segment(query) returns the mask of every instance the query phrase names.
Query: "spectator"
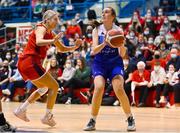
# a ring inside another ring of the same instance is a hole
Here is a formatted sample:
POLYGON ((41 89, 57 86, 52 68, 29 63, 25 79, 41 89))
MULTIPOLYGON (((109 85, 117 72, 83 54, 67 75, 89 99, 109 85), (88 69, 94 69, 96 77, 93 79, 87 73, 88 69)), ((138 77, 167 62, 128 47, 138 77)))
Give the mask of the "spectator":
POLYGON ((69 59, 67 59, 65 63, 65 67, 61 76, 58 77, 59 85, 60 87, 64 87, 62 86, 71 79, 74 75, 76 70, 73 66, 72 61, 69 59))
POLYGON ((154 35, 155 33, 155 26, 154 19, 151 15, 151 10, 148 10, 146 15, 145 18, 145 22, 144 27, 148 27, 150 32, 149 34, 154 35))
POLYGON ((58 76, 59 78, 62 74, 62 70, 59 68, 57 60, 54 56, 53 58, 50 59, 50 67, 48 71, 54 78, 56 80, 58 80, 58 76))
POLYGON ((76 71, 74 77, 72 78, 67 82, 66 83, 65 85, 64 83, 64 88, 68 88, 68 101, 67 99, 66 104, 71 104, 73 97, 73 91, 74 89, 83 88, 85 87, 88 88, 90 87, 90 68, 87 66, 86 66, 84 58, 81 58, 77 60, 76 71))
POLYGON ((166 72, 166 77, 164 81, 165 85, 163 89, 163 93, 159 101, 159 103, 166 103, 166 107, 169 107, 170 105, 168 100, 167 97, 169 93, 169 92, 173 92, 173 86, 175 85, 176 81, 173 77, 174 73, 175 73, 175 69, 174 65, 170 64, 172 65, 169 65, 167 73, 166 72))
POLYGON ((152 32, 153 31, 149 31, 151 30, 147 27, 145 27, 144 30, 143 34, 145 39, 145 42, 147 42, 148 38, 153 35, 152 32))
POLYGON ((9 79, 9 84, 8 84, 6 89, 2 90, 2 92, 3 94, 8 96, 6 99, 7 102, 12 101, 14 96, 15 90, 17 87, 24 88, 26 84, 24 80, 23 81, 22 77, 19 72, 18 69, 16 69, 15 74, 11 77, 9 79))
POLYGON ((153 71, 151 73, 151 78, 149 83, 148 84, 148 88, 154 88, 156 91, 156 107, 159 108, 160 106, 159 102, 160 98, 161 91, 163 90, 164 80, 165 75, 166 77, 165 69, 162 67, 160 65, 157 61, 156 63, 153 67, 153 71))
POLYGON ((180 107, 180 90, 179 92, 180 85, 180 81, 179 83, 180 79, 180 68, 179 71, 175 72, 173 76, 175 77, 173 77, 175 80, 175 85, 173 87, 174 91, 174 95, 175 107, 180 107))
POLYGON ((167 45, 165 41, 161 41, 160 45, 159 46, 159 51, 162 59, 166 59, 167 56, 170 52, 168 48, 167 50, 167 45))
POLYGON ((91 46, 92 40, 92 33, 93 27, 89 25, 88 25, 86 29, 85 38, 86 43, 90 43, 91 46))
POLYGON ((146 44, 145 39, 143 35, 144 34, 139 34, 138 38, 137 49, 135 50, 138 50, 142 52, 141 49, 142 47, 146 47, 146 44))
POLYGON ((139 88, 140 90, 140 94, 138 107, 144 107, 146 104, 146 99, 148 95, 148 88, 147 86, 150 80, 150 75, 149 71, 145 69, 145 63, 141 61, 139 62, 138 62, 137 66, 138 70, 134 71, 132 75, 131 91, 132 93, 132 101, 131 105, 134 106, 132 105, 136 105, 135 98, 135 92, 134 92, 136 88, 139 88))
POLYGON ((179 43, 180 41, 180 29, 178 28, 177 27, 175 24, 172 24, 170 28, 170 30, 169 35, 170 33, 173 37, 175 41, 176 39, 179 43))
POLYGON ((148 61, 152 60, 152 56, 154 55, 154 50, 155 52, 156 46, 154 45, 154 41, 152 36, 150 37, 149 37, 148 41, 147 46, 141 48, 142 51, 143 49, 143 54, 145 55, 143 55, 145 60, 148 61))
MULTIPOLYGON (((77 24, 80 26, 81 30, 85 29, 84 28, 83 19, 82 21, 80 13, 76 13, 75 16, 75 18, 74 18, 77 24)), ((83 31, 83 33, 84 33, 84 32, 83 31)))
POLYGON ((156 63, 161 64, 159 65, 165 69, 166 65, 166 64, 165 60, 161 58, 161 55, 159 51, 157 49, 154 53, 154 57, 153 55, 154 58, 150 61, 146 62, 148 63, 146 64, 151 66, 151 70, 155 70, 153 69, 155 65, 156 64, 158 64, 156 63))
POLYGON ((0 71, 0 87, 2 90, 7 88, 7 86, 9 82, 9 78, 10 78, 12 74, 12 70, 9 65, 9 62, 6 60, 4 60, 3 63, 3 67, 0 71))
POLYGON ((137 50, 138 51, 135 51, 134 57, 131 58, 130 61, 131 62, 133 66, 137 66, 137 63, 140 61, 144 61, 145 63, 145 59, 141 51, 137 50))
POLYGON ((169 69, 169 65, 172 64, 174 65, 175 69, 175 71, 178 71, 180 67, 180 56, 178 54, 178 49, 176 48, 172 48, 170 52, 170 59, 167 63, 166 67, 166 71, 168 67, 169 69))
POLYGON ((67 28, 66 33, 67 38, 71 38, 75 39, 76 36, 80 37, 82 34, 81 28, 80 27, 77 23, 75 19, 72 19, 71 23, 70 24, 67 28))
POLYGON ((131 24, 132 28, 133 31, 134 29, 135 33, 142 33, 142 30, 144 25, 144 21, 141 17, 139 11, 134 11, 133 15, 129 24, 128 23, 128 28, 131 24))
POLYGON ((156 32, 156 36, 158 34, 161 27, 164 21, 164 16, 163 9, 161 8, 159 8, 157 13, 157 17, 155 19, 156 32))
MULTIPOLYGON (((175 24, 179 30, 180 28, 180 16, 177 15, 176 18, 175 24)), ((178 0, 176 1, 179 1, 179 11, 180 9, 180 1, 178 0)))
POLYGON ((126 38, 126 46, 128 49, 128 55, 131 57, 133 57, 133 52, 134 54, 137 46, 138 41, 138 37, 137 39, 136 35, 134 30, 130 30, 126 36, 127 40, 126 38))
POLYGON ((154 43, 156 47, 158 47, 161 41, 166 41, 166 36, 165 29, 162 27, 161 26, 159 33, 159 35, 155 37, 154 43))
POLYGON ((170 21, 168 17, 166 17, 168 16, 164 17, 164 21, 161 27, 162 28, 164 29, 166 35, 169 31, 170 29, 170 21))
POLYGON ((96 14, 95 10, 91 9, 89 9, 87 13, 88 20, 88 24, 93 24, 94 20, 96 20, 97 17, 96 14))
POLYGON ((130 102, 131 87, 132 78, 132 74, 136 68, 136 67, 132 65, 128 58, 126 59, 127 58, 123 59, 124 69, 124 80, 125 80, 124 84, 124 88, 127 95, 129 99, 130 102))

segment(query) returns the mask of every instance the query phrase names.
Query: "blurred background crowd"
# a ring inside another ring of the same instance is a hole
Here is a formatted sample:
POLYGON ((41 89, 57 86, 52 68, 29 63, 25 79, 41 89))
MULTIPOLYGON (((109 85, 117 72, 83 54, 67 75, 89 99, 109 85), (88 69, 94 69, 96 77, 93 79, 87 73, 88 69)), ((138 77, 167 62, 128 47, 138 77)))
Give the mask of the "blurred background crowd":
MULTIPOLYGON (((138 10, 134 11, 129 22, 126 24, 119 22, 115 22, 119 27, 123 29, 126 40, 125 45, 128 49, 126 57, 123 60, 125 73, 124 78, 125 79, 124 88, 130 100, 132 106, 143 107, 147 106, 147 99, 149 95, 151 95, 150 91, 154 91, 156 95, 152 100, 155 107, 160 108, 161 103, 165 103, 166 107, 170 107, 170 102, 169 93, 173 93, 175 98, 180 97, 180 82, 179 84, 180 72, 180 16, 176 15, 174 20, 170 20, 168 16, 163 12, 172 9, 168 9, 159 7, 156 14, 150 9, 147 9, 145 16, 141 16, 138 10), (139 90, 140 94, 137 100, 135 94, 136 90, 139 90)), ((73 46, 76 39, 81 38, 83 39, 83 43, 78 50, 68 53, 60 53, 54 45, 51 46, 43 63, 43 67, 52 74, 54 78, 58 81, 60 87, 57 99, 57 103, 63 103, 67 104, 78 103, 82 101, 78 98, 81 94, 90 104, 93 91, 93 78, 91 72, 91 65, 94 57, 91 55, 92 35, 92 31, 94 27, 94 21, 97 19, 95 11, 90 10, 88 16, 88 22, 85 23, 80 14, 76 13, 73 19, 66 21, 63 19, 55 31, 56 33, 63 32, 64 34, 61 40, 67 46, 73 46), (75 91, 79 90, 79 95, 75 95, 75 91), (87 89, 84 91, 80 91, 85 88, 87 89)), ((15 35, 7 34, 9 35, 4 34, 4 31, 0 30, 0 44, 2 42, 0 56, 0 89, 2 92, 2 101, 8 102, 11 101, 24 101, 36 87, 30 82, 24 82, 16 67, 19 54, 21 54, 26 43, 17 43, 14 41, 7 45, 3 43, 3 36, 7 36, 10 38, 15 35), (17 87, 25 90, 24 96, 15 95, 17 87)), ((38 0, 36 1, 32 1, 33 11, 33 17, 41 18, 44 11, 47 11, 46 5, 56 2, 56 4, 64 2, 61 0, 57 0, 53 1, 49 0, 38 0)), ((121 105, 115 96, 110 82, 107 80, 102 103, 104 105, 121 105)), ((1 6, 25 6, 29 4, 29 0, 14 1, 8 0, 9 1, 1 0, 0 3, 1 6)), ((0 29, 5 27, 3 20, 0 20, 0 29)), ((60 12, 63 11, 62 7, 57 7, 53 9, 60 12)), ((46 100, 46 95, 40 99, 42 101, 46 100)), ((26 37, 26 41, 28 41, 28 37, 26 37)))

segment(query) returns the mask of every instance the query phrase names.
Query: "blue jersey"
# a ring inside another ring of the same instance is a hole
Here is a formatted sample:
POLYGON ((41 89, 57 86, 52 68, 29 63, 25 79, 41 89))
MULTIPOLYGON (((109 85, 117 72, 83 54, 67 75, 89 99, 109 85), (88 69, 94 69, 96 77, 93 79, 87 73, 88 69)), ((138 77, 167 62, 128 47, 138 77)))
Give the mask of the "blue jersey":
MULTIPOLYGON (((118 48, 113 48, 108 45, 106 45, 99 53, 95 55, 94 59, 93 68, 93 73, 94 77, 98 75, 100 75, 104 77, 105 79, 108 78, 111 80, 112 80, 114 76, 119 75, 124 75, 124 70, 123 61, 120 55, 119 56, 118 48)), ((102 44, 105 38, 106 31, 103 24, 98 27, 98 38, 99 44, 102 44)), ((119 27, 114 24, 113 25, 113 29, 118 29, 119 27)))

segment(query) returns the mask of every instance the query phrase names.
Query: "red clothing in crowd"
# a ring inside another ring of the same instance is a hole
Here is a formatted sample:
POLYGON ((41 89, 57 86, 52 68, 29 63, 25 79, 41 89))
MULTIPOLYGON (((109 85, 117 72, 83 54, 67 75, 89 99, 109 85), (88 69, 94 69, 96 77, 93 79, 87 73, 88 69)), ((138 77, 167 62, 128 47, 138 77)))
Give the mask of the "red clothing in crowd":
POLYGON ((137 70, 135 70, 132 75, 132 81, 138 82, 138 83, 146 81, 150 81, 150 72, 148 70, 144 70, 143 75, 141 76, 139 75, 139 71, 137 70))
POLYGON ((80 26, 76 25, 74 26, 68 26, 66 32, 66 37, 69 38, 74 38, 76 33, 77 34, 80 36, 82 35, 82 34, 80 26))
POLYGON ((153 70, 155 64, 158 64, 156 63, 161 64, 159 65, 165 69, 166 67, 166 61, 163 59, 153 59, 153 60, 149 62, 151 66, 151 70, 153 70))
POLYGON ((169 32, 169 34, 171 34, 174 38, 176 40, 180 41, 180 30, 178 28, 177 31, 175 33, 169 32))

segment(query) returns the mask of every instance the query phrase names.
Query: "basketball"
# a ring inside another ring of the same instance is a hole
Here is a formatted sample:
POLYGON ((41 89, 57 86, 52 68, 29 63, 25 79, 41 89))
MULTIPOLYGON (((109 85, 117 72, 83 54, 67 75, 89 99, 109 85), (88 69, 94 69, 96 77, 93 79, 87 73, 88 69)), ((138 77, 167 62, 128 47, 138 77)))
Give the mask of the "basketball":
POLYGON ((106 41, 111 47, 116 48, 121 47, 124 43, 124 41, 125 39, 122 31, 115 29, 111 29, 113 30, 108 31, 106 39, 106 41))

